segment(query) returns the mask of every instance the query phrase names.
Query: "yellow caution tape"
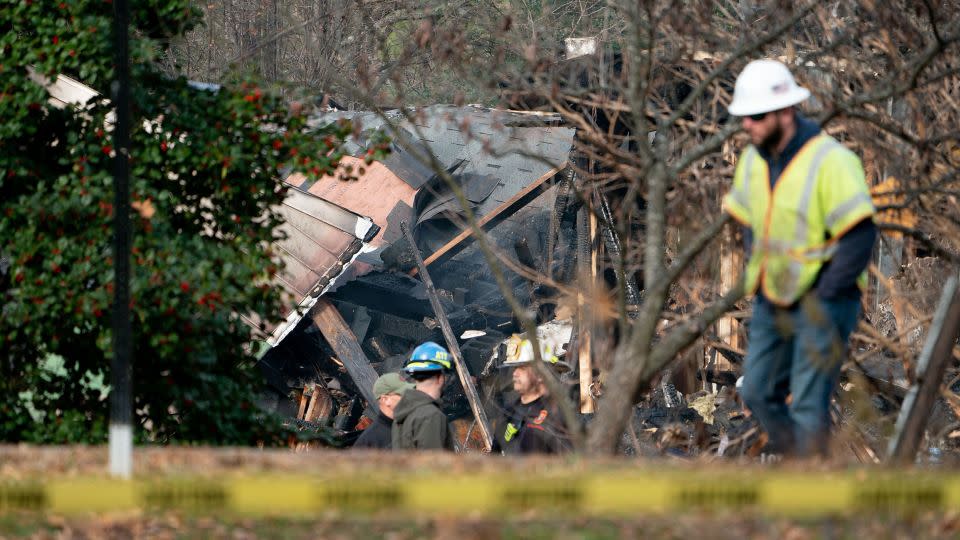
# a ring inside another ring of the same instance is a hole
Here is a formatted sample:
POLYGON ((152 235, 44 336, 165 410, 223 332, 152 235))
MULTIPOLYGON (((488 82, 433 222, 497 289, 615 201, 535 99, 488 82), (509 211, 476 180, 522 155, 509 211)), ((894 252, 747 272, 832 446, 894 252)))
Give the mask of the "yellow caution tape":
POLYGON ((125 481, 100 478, 84 478, 30 482, 0 482, 0 512, 27 511, 67 514, 141 510, 145 511, 226 512, 249 515, 303 516, 323 513, 422 515, 425 510, 436 517, 532 511, 562 515, 614 516, 690 510, 753 510, 767 513, 798 516, 863 512, 909 512, 932 510, 960 509, 960 474, 896 473, 884 471, 859 471, 839 473, 809 473, 749 470, 741 472, 603 472, 569 476, 542 477, 509 475, 385 475, 381 481, 348 477, 323 478, 291 475, 227 476, 216 478, 171 478, 125 481))

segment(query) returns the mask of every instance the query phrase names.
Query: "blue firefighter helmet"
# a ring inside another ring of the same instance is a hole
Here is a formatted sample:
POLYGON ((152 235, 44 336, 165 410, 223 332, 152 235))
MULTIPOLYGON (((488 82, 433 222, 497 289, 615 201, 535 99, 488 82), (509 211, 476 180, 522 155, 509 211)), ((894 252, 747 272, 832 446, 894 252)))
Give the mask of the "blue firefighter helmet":
POLYGON ((445 348, 433 342, 425 342, 415 348, 404 367, 404 371, 409 374, 442 371, 447 371, 451 369, 451 356, 445 348))

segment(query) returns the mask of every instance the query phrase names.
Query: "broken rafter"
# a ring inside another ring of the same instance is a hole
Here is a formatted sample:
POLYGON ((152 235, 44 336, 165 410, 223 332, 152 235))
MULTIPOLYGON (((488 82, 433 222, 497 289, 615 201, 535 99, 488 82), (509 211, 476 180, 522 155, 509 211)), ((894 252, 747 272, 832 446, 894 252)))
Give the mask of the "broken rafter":
POLYGON ((327 342, 337 355, 363 397, 373 409, 378 411, 377 400, 373 393, 373 385, 378 376, 365 355, 349 326, 331 302, 325 298, 319 298, 312 312, 312 318, 327 342))
POLYGON ((303 391, 300 394, 298 412, 296 418, 299 420, 303 420, 305 413, 305 409, 307 408, 308 398, 307 391, 306 393, 307 388, 305 387, 303 391))

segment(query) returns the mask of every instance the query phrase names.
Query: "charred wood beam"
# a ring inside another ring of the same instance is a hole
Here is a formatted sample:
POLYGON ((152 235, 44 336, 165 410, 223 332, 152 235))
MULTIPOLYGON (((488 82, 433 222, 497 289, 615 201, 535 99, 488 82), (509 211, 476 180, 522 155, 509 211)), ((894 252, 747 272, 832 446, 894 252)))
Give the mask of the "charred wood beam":
POLYGON ((572 280, 576 270, 577 256, 579 247, 578 226, 579 211, 583 204, 576 196, 574 183, 577 177, 574 168, 570 167, 565 171, 557 185, 557 193, 553 213, 551 219, 551 227, 548 238, 549 242, 547 252, 549 259, 546 269, 550 278, 560 282, 568 282, 572 280))
POLYGON ((704 376, 706 378, 706 382, 724 386, 734 387, 739 376, 738 372, 725 370, 707 369, 709 370, 699 371, 695 374, 698 380, 703 380, 704 376))
POLYGON ((374 370, 349 326, 331 302, 325 298, 320 298, 312 311, 312 318, 327 342, 335 352, 363 397, 373 409, 378 411, 377 400, 373 393, 373 385, 378 376, 374 370))
POLYGON ((742 365, 745 357, 745 353, 739 349, 731 347, 722 341, 715 335, 710 334, 707 336, 711 341, 706 342, 706 346, 720 354, 726 360, 735 365, 742 365))
MULTIPOLYGON (((371 320, 369 324, 369 332, 372 336, 383 335, 404 339, 410 341, 419 342, 437 339, 437 332, 426 327, 420 319, 415 320, 372 309, 366 308, 367 313, 371 320)), ((363 307, 349 302, 337 300, 337 305, 341 312, 349 316, 349 312, 360 313, 363 307)))
MULTIPOLYGON (((603 194, 599 194, 599 209, 602 220, 601 225, 601 235, 608 253, 613 261, 618 281, 624 286, 625 300, 628 306, 637 306, 640 302, 640 294, 633 276, 633 272, 629 271, 625 266, 622 253, 622 243, 614 224, 613 216, 607 199, 603 194)), ((633 311, 627 310, 632 319, 635 315, 633 311)))
POLYGON ((357 341, 362 342, 366 337, 372 319, 365 307, 361 306, 356 311, 350 326, 351 329, 354 334, 357 341))
POLYGON ((567 271, 556 272, 562 269, 569 270, 570 264, 570 257, 566 257, 565 253, 571 250, 572 242, 566 238, 564 224, 574 218, 574 213, 570 207, 577 199, 571 196, 575 174, 573 167, 566 170, 557 184, 554 208, 552 212, 546 253, 548 258, 545 268, 549 278, 553 279, 556 274, 561 282, 566 278, 567 271), (556 271, 554 265, 559 267, 556 271))
POLYGON ((441 304, 439 296, 413 237, 406 223, 401 223, 401 229, 413 252, 422 279, 427 289, 427 293, 454 362, 461 383, 481 433, 487 451, 491 451, 493 441, 491 428, 485 412, 480 402, 479 396, 468 369, 464 361, 455 336, 441 304))
MULTIPOLYGON (((328 296, 339 305, 346 302, 355 307, 364 306, 372 313, 377 312, 388 313, 409 319, 420 320, 425 316, 432 316, 432 311, 428 303, 424 302, 423 285, 420 281, 405 274, 396 272, 372 272, 346 284, 328 296)), ((347 313, 343 310, 344 316, 348 318, 347 313)))
MULTIPOLYGON (((338 431, 352 431, 358 420, 363 410, 358 398, 354 396, 351 400, 340 407, 338 414, 334 421, 334 429, 338 431)), ((376 401, 368 402, 370 405, 375 407, 376 401)))
POLYGON ((514 249, 517 255, 518 261, 523 265, 535 271, 539 271, 538 265, 526 238, 521 238, 514 243, 514 249))

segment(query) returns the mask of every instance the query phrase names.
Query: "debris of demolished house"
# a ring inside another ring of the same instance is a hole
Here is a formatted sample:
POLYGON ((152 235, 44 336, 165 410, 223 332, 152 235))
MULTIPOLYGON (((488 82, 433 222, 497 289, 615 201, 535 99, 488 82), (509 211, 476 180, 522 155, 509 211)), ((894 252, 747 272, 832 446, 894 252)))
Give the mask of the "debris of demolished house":
MULTIPOLYGON (((375 412, 372 385, 378 374, 399 370, 412 348, 426 340, 445 342, 443 325, 448 324, 487 418, 497 418, 510 397, 510 383, 498 369, 511 336, 522 331, 465 223, 462 208, 439 175, 409 150, 428 151, 458 184, 505 265, 499 266, 518 300, 538 317, 538 336, 564 352, 571 370, 560 378, 587 423, 602 385, 588 327, 581 328, 576 310, 559 304, 557 291, 538 276, 548 276, 550 283, 570 284, 587 264, 600 276, 615 265, 621 240, 584 210, 585 198, 607 219, 609 201, 595 192, 584 197, 573 169, 575 131, 554 114, 440 105, 378 115, 372 112, 327 110, 312 117, 313 126, 347 118, 360 128, 335 174, 314 181, 295 174, 283 179, 291 188, 280 210, 286 239, 276 245, 286 268, 275 280, 287 300, 280 325, 269 326, 256 314, 241 315, 252 327, 265 331, 268 348, 258 362, 264 381, 260 406, 280 414, 327 445, 349 446, 375 412), (366 164, 363 157, 368 139, 388 122, 401 128, 385 161, 366 164), (433 280, 429 289, 418 267, 419 258, 433 280), (417 254, 403 234, 407 223, 417 254)), ((877 462, 888 445, 890 458, 910 462, 924 439, 931 461, 960 446, 960 372, 955 363, 960 301, 950 265, 915 248, 908 257, 905 239, 895 233, 880 243, 876 264, 880 275, 865 316, 872 346, 857 338, 841 384, 846 399, 837 399, 833 420, 847 429, 840 441, 862 462, 877 462), (855 409, 865 402, 886 423, 865 421, 855 409), (902 417, 891 430, 896 412, 902 417)), ((735 386, 743 362, 746 312, 734 312, 720 320, 693 350, 687 371, 666 372, 639 402, 620 446, 626 454, 739 455, 759 451, 762 433, 737 400, 735 386)), ((485 440, 463 385, 454 377, 442 402, 462 449, 483 450, 485 440)), ((98 93, 63 74, 52 82, 32 74, 49 88, 51 104, 84 103, 98 93)), ((721 254, 721 287, 738 271, 734 254, 721 254)), ((629 304, 637 303, 642 282, 625 283, 629 304)), ((889 200, 890 180, 874 187, 875 201, 889 200)), ((917 217, 895 215, 896 222, 917 217)))
MULTIPOLYGON (((589 336, 577 334, 576 312, 557 304, 557 292, 534 278, 543 274, 560 283, 574 281, 579 257, 594 261, 602 244, 616 257, 617 237, 587 227, 570 162, 575 133, 556 116, 472 107, 433 106, 384 118, 368 112, 326 112, 314 118, 315 125, 346 118, 361 126, 363 134, 381 128, 387 119, 402 127, 388 160, 363 167, 364 140, 352 140, 347 147, 353 155, 340 164, 351 172, 311 181, 294 174, 285 181, 298 191, 320 197, 376 224, 373 237, 352 239, 357 247, 327 261, 337 272, 317 268, 308 274, 298 259, 287 265, 311 279, 336 272, 334 281, 318 281, 284 325, 273 331, 274 346, 259 362, 266 384, 262 405, 293 419, 303 429, 329 427, 335 435, 324 443, 347 446, 371 416, 369 384, 376 374, 399 370, 410 351, 423 340, 444 341, 441 317, 448 319, 471 377, 476 380, 485 416, 497 419, 510 395, 510 384, 497 369, 510 336, 522 331, 465 224, 462 210, 440 177, 404 148, 427 148, 464 191, 479 222, 501 254, 514 264, 501 266, 517 299, 538 316, 542 337, 549 335, 554 349, 563 350, 572 370, 561 378, 586 422, 592 413, 599 372, 590 362, 589 336), (410 223, 417 249, 435 282, 442 316, 431 306, 430 291, 417 274, 416 257, 402 235, 402 223, 410 223), (342 182, 339 176, 356 177, 342 182)), ((679 392, 669 376, 663 378, 647 400, 641 402, 623 444, 626 453, 658 453, 696 444, 722 453, 732 445, 744 451, 760 434, 734 397, 733 386, 743 354, 724 342, 715 341, 711 360, 696 373, 701 380, 679 392)), ((444 409, 455 428, 462 449, 481 450, 486 446, 462 384, 454 379, 443 396, 444 409)), ((286 281, 302 281, 305 277, 291 276, 286 281)))

